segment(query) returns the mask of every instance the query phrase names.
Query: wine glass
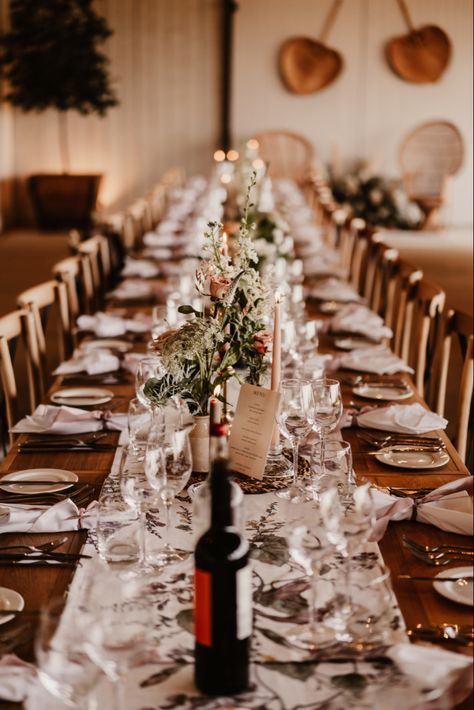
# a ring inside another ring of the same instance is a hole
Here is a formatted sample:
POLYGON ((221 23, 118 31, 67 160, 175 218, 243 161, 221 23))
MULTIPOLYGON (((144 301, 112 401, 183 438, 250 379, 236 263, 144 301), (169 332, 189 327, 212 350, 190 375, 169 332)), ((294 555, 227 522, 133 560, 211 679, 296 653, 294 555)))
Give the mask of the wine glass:
POLYGON ((149 398, 145 395, 144 390, 145 386, 149 379, 153 378, 160 379, 166 373, 160 358, 156 356, 145 357, 138 362, 135 377, 135 388, 136 396, 141 403, 153 413, 156 408, 149 398))
POLYGON ((91 660, 100 667, 113 684, 114 690, 114 710, 124 710, 125 706, 123 694, 124 686, 123 680, 130 669, 146 658, 152 646, 153 622, 153 608, 146 596, 139 587, 122 581, 114 575, 97 567, 83 616, 86 637, 84 647, 91 660))
POLYGON ((289 500, 287 511, 287 522, 285 530, 289 552, 293 560, 304 570, 310 581, 310 598, 308 604, 308 623, 302 627, 298 626, 288 631, 288 637, 293 644, 308 650, 315 651, 334 642, 334 631, 327 628, 320 622, 316 622, 316 611, 320 602, 319 583, 323 562, 333 549, 325 531, 317 502, 313 499, 303 499, 299 496, 292 496, 289 500))
POLYGON ((311 453, 311 468, 313 477, 317 482, 318 489, 322 489, 336 485, 342 501, 345 506, 349 506, 352 501, 353 489, 355 485, 355 481, 352 463, 352 453, 350 443, 345 441, 330 440, 324 443, 320 442, 314 444, 311 453))
POLYGON ((375 513, 374 504, 370 489, 370 483, 354 488, 352 504, 348 507, 343 503, 336 485, 322 492, 320 498, 320 507, 322 520, 329 540, 336 548, 344 558, 345 603, 341 611, 341 615, 336 619, 337 633, 338 640, 351 642, 353 637, 348 626, 349 619, 354 615, 357 609, 352 603, 351 592, 351 558, 355 550, 368 540, 375 524, 375 513))
POLYGON ((146 542, 147 532, 147 512, 152 507, 157 494, 150 484, 144 472, 142 463, 136 461, 131 458, 127 461, 121 473, 120 480, 120 488, 122 496, 127 505, 135 511, 139 517, 140 526, 139 545, 139 559, 138 566, 136 570, 131 566, 127 567, 127 573, 148 574, 153 571, 153 567, 150 565, 146 542))
POLYGON ((83 626, 77 623, 77 610, 70 605, 65 609, 65 598, 52 598, 41 612, 35 643, 35 651, 38 668, 38 677, 43 687, 53 696, 60 699, 69 707, 87 709, 89 696, 99 677, 101 669, 89 658, 84 645, 83 626))
POLYGON ((163 547, 157 555, 157 562, 164 565, 187 558, 188 553, 173 547, 169 542, 170 532, 171 511, 174 499, 187 483, 192 471, 192 456, 187 427, 171 431, 167 437, 163 437, 160 432, 152 431, 148 441, 145 459, 145 470, 147 479, 158 494, 164 505, 165 513, 165 542, 163 547))
POLYGON ((314 403, 314 427, 319 434, 320 438, 320 453, 321 475, 324 475, 324 451, 327 437, 329 433, 336 429, 342 415, 343 407, 339 381, 325 378, 312 382, 312 388, 314 403))
POLYGON ((283 434, 292 443, 293 453, 293 477, 290 489, 277 492, 280 497, 289 498, 291 494, 291 489, 298 489, 298 454, 300 442, 305 439, 312 429, 313 423, 314 405, 310 380, 289 379, 282 381, 280 389, 281 397, 278 412, 278 423, 283 434))

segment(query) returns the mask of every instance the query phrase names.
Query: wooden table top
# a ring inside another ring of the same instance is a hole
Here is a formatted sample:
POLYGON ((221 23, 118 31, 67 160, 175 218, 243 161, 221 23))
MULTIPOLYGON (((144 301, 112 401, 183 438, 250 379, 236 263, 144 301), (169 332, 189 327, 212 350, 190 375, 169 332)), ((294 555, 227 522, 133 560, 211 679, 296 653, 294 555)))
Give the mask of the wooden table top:
MULTIPOLYGON (((405 521, 391 524, 379 545, 385 561, 391 570, 394 590, 407 625, 451 623, 473 625, 472 609, 450 601, 436 593, 429 582, 402 581, 396 578, 400 574, 435 576, 439 569, 425 564, 411 555, 402 545, 401 536, 405 533, 421 542, 430 543, 470 544, 471 540, 463 536, 444 532, 434 527, 416 522, 405 521)), ((440 469, 425 472, 393 469, 383 465, 367 453, 371 448, 357 436, 357 428, 343 429, 343 438, 350 442, 354 457, 354 466, 359 482, 365 479, 382 486, 437 486, 449 481, 469 474, 444 432, 438 432, 447 444, 450 461, 440 469)), ((81 481, 95 484, 97 496, 102 483, 110 471, 115 451, 58 453, 19 453, 15 444, 0 466, 0 477, 6 473, 34 467, 54 467, 75 471, 81 481)), ((25 599, 26 610, 39 610, 52 597, 65 594, 74 572, 67 569, 0 568, 0 585, 16 589, 25 599)), ((51 539, 69 538, 60 551, 78 552, 86 539, 85 531, 53 534, 1 534, 1 545, 18 544, 39 544, 51 539)), ((114 412, 127 412, 127 398, 134 396, 133 383, 106 386, 122 398, 114 412)), ((345 402, 356 399, 349 386, 343 385, 342 389, 345 402)), ((110 432, 104 440, 108 443, 118 443, 118 433, 110 432)), ((322 349, 332 350, 332 338, 326 337, 322 344, 322 349)), ((19 708, 18 704, 0 702, 0 708, 19 708)), ((19 654, 26 658, 32 658, 31 646, 19 654)), ((337 370, 335 377, 343 380, 350 373, 337 370)), ((421 401, 416 393, 404 402, 421 401)), ((18 442, 27 441, 31 435, 20 435, 18 442)), ((60 387, 59 377, 53 389, 60 387)), ((459 562, 444 568, 463 565, 459 562)), ((459 647, 454 646, 449 649, 459 651, 459 647)), ((146 310, 135 306, 132 310, 146 310)), ((143 350, 144 344, 136 346, 143 350)), ((360 404, 368 403, 361 399, 360 404)), ((409 383, 410 378, 404 375, 409 383)))

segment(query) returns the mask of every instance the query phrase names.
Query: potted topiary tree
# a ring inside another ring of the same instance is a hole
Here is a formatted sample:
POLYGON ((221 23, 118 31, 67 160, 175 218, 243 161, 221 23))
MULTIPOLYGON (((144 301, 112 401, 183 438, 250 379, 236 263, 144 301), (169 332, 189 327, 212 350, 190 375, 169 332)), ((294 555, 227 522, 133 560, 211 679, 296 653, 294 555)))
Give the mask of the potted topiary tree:
POLYGON ((92 7, 93 0, 10 0, 10 29, 0 37, 0 64, 7 87, 3 99, 26 112, 33 111, 40 112, 50 108, 57 109, 59 145, 63 174, 32 175, 27 181, 39 224, 43 228, 89 227, 91 222, 91 214, 95 206, 101 175, 69 175, 70 161, 67 112, 73 109, 84 115, 95 113, 103 116, 109 108, 119 103, 110 85, 107 69, 108 59, 98 48, 112 33, 105 19, 99 16, 92 7))

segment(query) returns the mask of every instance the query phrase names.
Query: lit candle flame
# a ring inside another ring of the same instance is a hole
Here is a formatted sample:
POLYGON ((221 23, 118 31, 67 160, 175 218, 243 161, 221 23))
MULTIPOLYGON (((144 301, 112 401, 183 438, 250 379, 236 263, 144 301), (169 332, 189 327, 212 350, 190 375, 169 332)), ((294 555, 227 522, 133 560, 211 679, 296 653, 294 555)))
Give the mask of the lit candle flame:
POLYGON ((257 150, 259 147, 259 142, 255 139, 252 138, 247 141, 247 147, 252 150, 257 150))
POLYGON ((225 159, 225 153, 223 150, 219 149, 214 152, 214 160, 217 162, 223 162, 225 159))
POLYGON ((216 385, 216 386, 213 391, 213 396, 217 398, 220 394, 222 387, 221 385, 216 385))
POLYGON ((226 156, 228 160, 233 162, 239 159, 239 154, 237 150, 232 149, 227 152, 227 156, 226 156))

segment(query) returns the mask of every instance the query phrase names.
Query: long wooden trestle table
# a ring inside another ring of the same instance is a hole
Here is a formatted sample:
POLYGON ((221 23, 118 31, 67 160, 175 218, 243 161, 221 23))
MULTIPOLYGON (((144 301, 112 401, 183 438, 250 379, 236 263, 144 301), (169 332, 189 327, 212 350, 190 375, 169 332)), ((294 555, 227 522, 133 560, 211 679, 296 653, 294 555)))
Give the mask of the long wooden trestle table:
MULTIPOLYGON (((438 570, 415 558, 402 544, 402 534, 407 534, 421 542, 429 544, 469 544, 470 540, 463 536, 444 532, 434 527, 416 522, 404 521, 390 524, 385 536, 379 544, 384 560, 391 570, 394 590, 407 626, 448 623, 473 625, 472 609, 453 602, 437 594, 429 582, 400 581, 397 575, 404 574, 415 576, 436 574, 438 570)), ((359 482, 366 479, 380 486, 433 487, 470 474, 444 432, 438 432, 445 442, 451 460, 442 468, 427 472, 423 471, 394 469, 380 463, 368 453, 370 447, 357 437, 357 428, 343 429, 343 438, 350 442, 353 452, 354 466, 359 482)), ((74 471, 82 482, 93 484, 97 498, 104 480, 110 471, 115 451, 94 452, 19 453, 15 444, 0 466, 0 477, 9 472, 33 468, 52 467, 74 471)), ((0 567, 0 585, 15 589, 25 598, 25 609, 38 610, 53 597, 63 595, 72 579, 75 570, 46 568, 37 569, 0 567)), ((49 534, 1 534, 1 545, 18 544, 38 544, 49 540, 64 537, 65 533, 49 534)), ((129 384, 107 385, 115 394, 116 412, 126 412, 128 400, 135 394, 131 377, 129 384)), ((86 532, 67 532, 67 542, 59 549, 66 552, 78 552, 86 539, 86 532)), ((332 336, 324 336, 320 349, 328 352, 334 349, 332 336)), ((350 386, 343 384, 342 389, 345 402, 356 399, 350 386)), ((131 302, 126 304, 130 313, 147 310, 146 306, 131 302)), ((109 432, 103 442, 117 444, 119 432, 109 432)), ((31 661, 33 652, 32 643, 23 649, 22 655, 31 661)), ((333 374, 343 381, 350 373, 340 370, 333 374)), ((19 704, 0 702, 0 708, 18 708, 19 704)), ((449 649, 468 653, 472 650, 449 645, 449 649)), ((422 401, 414 391, 413 397, 404 402, 422 401)), ((52 387, 53 391, 62 385, 59 377, 52 387)), ((29 440, 29 435, 22 434, 17 443, 29 440)), ((137 344, 137 350, 145 349, 145 343, 137 344)), ((460 707, 467 708, 472 706, 468 700, 460 707)), ((407 382, 411 382, 409 375, 403 375, 407 382)), ((311 313, 319 319, 321 314, 311 313)))

